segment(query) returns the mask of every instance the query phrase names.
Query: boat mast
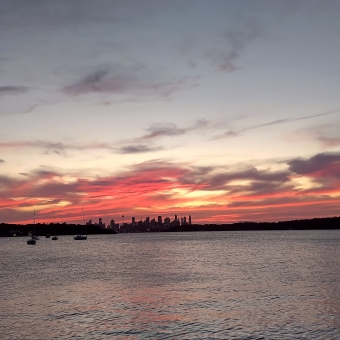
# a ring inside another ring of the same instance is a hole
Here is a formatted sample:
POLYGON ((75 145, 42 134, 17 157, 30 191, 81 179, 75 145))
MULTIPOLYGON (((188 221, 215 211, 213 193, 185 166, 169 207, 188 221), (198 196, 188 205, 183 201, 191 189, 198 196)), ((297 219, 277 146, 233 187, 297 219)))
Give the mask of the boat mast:
POLYGON ((35 211, 34 209, 33 220, 34 223, 33 224, 33 236, 35 236, 35 211))
POLYGON ((84 216, 84 211, 82 206, 82 210, 83 222, 85 233, 86 236, 86 226, 84 216))

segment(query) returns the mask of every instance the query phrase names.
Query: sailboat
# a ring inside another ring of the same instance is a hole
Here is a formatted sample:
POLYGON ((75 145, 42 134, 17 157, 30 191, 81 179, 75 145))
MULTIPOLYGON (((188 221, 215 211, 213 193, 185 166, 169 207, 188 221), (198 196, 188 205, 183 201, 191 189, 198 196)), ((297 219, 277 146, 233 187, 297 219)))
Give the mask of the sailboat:
POLYGON ((27 242, 27 244, 31 245, 35 245, 36 244, 36 240, 39 239, 35 234, 35 209, 34 211, 34 218, 33 231, 31 239, 30 238, 27 242))
POLYGON ((74 239, 75 240, 87 240, 87 235, 79 234, 75 236, 74 239))
POLYGON ((79 234, 74 237, 74 240, 87 240, 86 229, 86 225, 84 221, 84 216, 83 207, 82 210, 83 223, 85 230, 85 234, 79 234))
MULTIPOLYGON (((58 240, 58 236, 56 235, 55 234, 52 238, 52 240, 58 240)), ((56 228, 55 225, 56 221, 55 223, 55 211, 54 214, 54 228, 56 228)))

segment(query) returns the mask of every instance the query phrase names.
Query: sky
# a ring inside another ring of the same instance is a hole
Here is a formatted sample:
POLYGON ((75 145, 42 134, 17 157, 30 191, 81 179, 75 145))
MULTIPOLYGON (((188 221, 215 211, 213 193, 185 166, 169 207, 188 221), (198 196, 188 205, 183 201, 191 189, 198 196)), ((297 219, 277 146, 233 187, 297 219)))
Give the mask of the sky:
POLYGON ((336 0, 257 0, 142 0, 0 0, 0 223, 32 223, 34 210, 38 222, 82 223, 83 218, 97 221, 100 216, 104 222, 139 219, 191 215, 193 223, 230 223, 242 221, 273 221, 340 216, 340 2, 336 0))

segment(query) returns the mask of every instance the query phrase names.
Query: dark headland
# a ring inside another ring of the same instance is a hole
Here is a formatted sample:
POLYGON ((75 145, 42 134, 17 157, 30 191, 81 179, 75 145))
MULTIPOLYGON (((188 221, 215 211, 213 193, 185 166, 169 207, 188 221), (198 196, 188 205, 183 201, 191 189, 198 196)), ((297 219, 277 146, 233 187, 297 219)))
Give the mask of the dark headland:
MULTIPOLYGON (((275 222, 241 222, 226 224, 194 224, 174 225, 166 228, 162 226, 155 225, 138 229, 134 231, 129 230, 129 232, 182 232, 213 231, 245 231, 268 230, 315 230, 340 229, 340 216, 336 217, 319 218, 295 220, 275 222)), ((56 235, 72 235, 77 234, 82 231, 83 226, 79 224, 55 223, 46 224, 38 222, 35 226, 35 231, 37 235, 43 235, 47 234, 56 235)), ((14 224, 0 223, 0 237, 13 236, 27 236, 33 229, 33 224, 14 224)), ((97 225, 86 225, 86 234, 108 234, 125 233, 127 229, 122 226, 114 229, 110 228, 103 228, 97 225)))
POLYGON ((329 217, 327 218, 319 218, 296 220, 285 221, 275 222, 250 222, 248 221, 229 224, 205 224, 201 225, 195 224, 189 225, 173 226, 166 230, 174 232, 179 231, 183 232, 198 231, 245 231, 268 230, 313 230, 340 229, 340 217, 329 217))

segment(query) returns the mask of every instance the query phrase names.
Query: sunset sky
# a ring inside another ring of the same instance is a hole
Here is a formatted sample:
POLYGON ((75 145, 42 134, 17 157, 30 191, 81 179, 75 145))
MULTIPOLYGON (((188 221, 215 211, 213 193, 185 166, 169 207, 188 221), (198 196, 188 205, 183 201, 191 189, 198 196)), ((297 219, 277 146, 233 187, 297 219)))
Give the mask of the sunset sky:
POLYGON ((82 207, 86 219, 121 222, 123 214, 128 222, 131 218, 192 216, 193 223, 228 223, 240 221, 275 221, 340 215, 340 0, 333 0, 257 0, 142 0, 0 0, 0 223, 31 223, 35 209, 37 222, 53 222, 55 212, 57 222, 82 222, 82 207))

